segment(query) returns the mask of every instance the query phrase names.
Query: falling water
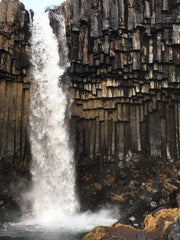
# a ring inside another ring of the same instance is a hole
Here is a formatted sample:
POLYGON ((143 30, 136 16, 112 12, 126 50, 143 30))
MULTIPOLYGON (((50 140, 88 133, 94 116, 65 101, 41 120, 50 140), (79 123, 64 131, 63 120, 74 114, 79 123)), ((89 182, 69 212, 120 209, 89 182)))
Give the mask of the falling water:
MULTIPOLYGON (((61 81, 61 77, 64 73, 68 63, 64 64, 60 64, 61 58, 67 55, 66 50, 68 48, 62 48, 62 54, 58 54, 59 44, 49 24, 49 19, 47 14, 41 14, 35 14, 32 29, 31 50, 32 78, 32 89, 30 105, 30 115, 29 119, 30 125, 30 138, 32 157, 32 167, 31 171, 33 178, 33 189, 30 194, 32 202, 32 207, 33 215, 37 217, 41 216, 49 218, 61 214, 72 214, 76 211, 78 204, 75 195, 75 178, 73 158, 73 153, 69 145, 69 137, 65 120, 65 116, 67 103, 66 95, 59 86, 59 81, 61 81)), ((65 30, 63 34, 62 33, 64 29, 62 18, 57 18, 61 26, 61 35, 59 34, 64 43, 65 30)))

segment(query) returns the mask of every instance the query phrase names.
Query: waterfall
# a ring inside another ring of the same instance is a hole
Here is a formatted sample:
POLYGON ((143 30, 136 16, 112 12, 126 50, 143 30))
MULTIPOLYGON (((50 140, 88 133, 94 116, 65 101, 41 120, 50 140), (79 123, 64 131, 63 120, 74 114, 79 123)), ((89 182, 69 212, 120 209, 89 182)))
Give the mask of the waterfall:
MULTIPOLYGON (((40 14, 35 14, 31 28, 32 33, 31 42, 31 61, 32 67, 31 71, 32 83, 30 105, 30 114, 29 118, 30 130, 29 129, 32 158, 32 165, 31 170, 33 182, 33 188, 29 195, 31 196, 32 208, 32 214, 36 217, 48 218, 65 214, 72 214, 77 211, 78 203, 75 194, 75 178, 73 158, 73 152, 69 145, 69 138, 65 116, 67 104, 67 99, 65 94, 60 86, 59 82, 69 62, 65 62, 60 59, 67 55, 67 47, 59 48, 58 42, 49 24, 48 13, 42 13, 40 14), (59 49, 61 49, 62 53, 58 53, 59 49)), ((61 17, 56 17, 61 27, 61 34, 57 35, 62 39, 58 39, 64 46, 65 34, 64 22, 61 17)))
POLYGON ((25 201, 24 208, 26 209, 26 202, 31 203, 32 212, 22 218, 22 222, 14 225, 15 229, 21 227, 31 231, 31 228, 38 230, 40 226, 50 229, 67 230, 67 232, 78 232, 92 229, 94 226, 102 224, 106 225, 110 225, 116 220, 114 217, 117 213, 117 209, 102 209, 98 212, 93 214, 89 211, 82 213, 78 212, 79 206, 75 192, 75 168, 73 160, 73 152, 69 144, 69 137, 67 129, 67 125, 65 118, 68 101, 66 96, 61 87, 62 77, 68 65, 64 21, 62 17, 55 15, 53 17, 59 27, 55 35, 50 27, 48 13, 36 13, 30 26, 32 35, 31 40, 31 63, 32 67, 30 72, 32 84, 31 91, 29 117, 29 136, 31 145, 32 161, 31 171, 32 177, 32 190, 23 195, 25 201))

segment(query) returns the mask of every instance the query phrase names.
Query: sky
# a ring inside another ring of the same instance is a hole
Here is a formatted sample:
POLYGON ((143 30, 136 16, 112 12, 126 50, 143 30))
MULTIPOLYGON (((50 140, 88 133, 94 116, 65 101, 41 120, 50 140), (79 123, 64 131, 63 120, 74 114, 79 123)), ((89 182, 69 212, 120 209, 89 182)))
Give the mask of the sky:
POLYGON ((44 10, 45 9, 47 8, 45 7, 57 5, 59 6, 63 1, 64 3, 64 0, 20 0, 25 6, 27 10, 31 9, 35 11, 35 12, 44 10))

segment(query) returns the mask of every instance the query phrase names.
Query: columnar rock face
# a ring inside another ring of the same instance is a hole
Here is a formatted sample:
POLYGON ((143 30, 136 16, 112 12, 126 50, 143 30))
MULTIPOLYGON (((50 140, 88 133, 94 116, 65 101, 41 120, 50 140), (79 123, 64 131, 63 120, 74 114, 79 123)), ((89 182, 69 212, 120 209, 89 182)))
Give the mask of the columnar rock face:
POLYGON ((27 54, 28 56, 29 47, 28 40, 30 35, 28 25, 29 19, 28 12, 25 10, 24 5, 17 0, 2 0, 0 3, 0 172, 11 166, 11 168, 21 168, 23 164, 27 159, 28 146, 27 133, 27 114, 28 108, 29 84, 27 76, 28 60, 27 54))
POLYGON ((72 78, 71 91, 74 101, 72 109, 72 131, 75 136, 76 159, 79 165, 88 165, 109 163, 139 156, 150 158, 162 158, 171 161, 179 158, 180 150, 180 46, 180 2, 176 0, 148 0, 144 1, 140 0, 95 0, 91 1, 85 0, 69 0, 55 11, 64 12, 66 19, 67 34, 70 53, 72 78))

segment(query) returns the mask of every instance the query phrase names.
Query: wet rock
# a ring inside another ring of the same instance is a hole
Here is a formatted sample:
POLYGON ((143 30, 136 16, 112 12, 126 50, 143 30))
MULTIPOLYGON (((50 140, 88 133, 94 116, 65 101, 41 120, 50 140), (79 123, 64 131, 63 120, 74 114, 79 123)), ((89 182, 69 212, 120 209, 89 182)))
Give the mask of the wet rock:
POLYGON ((178 192, 178 194, 176 196, 176 200, 178 208, 180 208, 180 192, 178 192))
POLYGON ((175 189, 171 192, 170 197, 170 206, 175 207, 176 207, 180 208, 180 187, 179 187, 175 189))
POLYGON ((180 181, 180 171, 178 171, 177 176, 180 181))
POLYGON ((151 212, 152 216, 156 214, 154 213, 156 213, 161 210, 166 208, 164 207, 166 206, 161 206, 157 208, 156 208, 151 212))
POLYGON ((123 180, 127 177, 127 173, 123 171, 120 171, 119 176, 119 178, 123 180))
POLYGON ((160 207, 161 206, 165 206, 166 204, 166 203, 165 199, 160 199, 158 203, 160 207))
POLYGON ((133 188, 134 186, 134 181, 132 179, 129 184, 129 188, 133 188))
POLYGON ((133 216, 128 219, 132 222, 134 222, 136 220, 134 216, 133 216))
POLYGON ((164 239, 167 240, 179 240, 180 238, 180 216, 177 221, 171 224, 168 228, 165 233, 164 239))
POLYGON ((155 201, 151 201, 153 202, 150 202, 150 206, 153 208, 156 208, 157 207, 157 203, 155 201))

